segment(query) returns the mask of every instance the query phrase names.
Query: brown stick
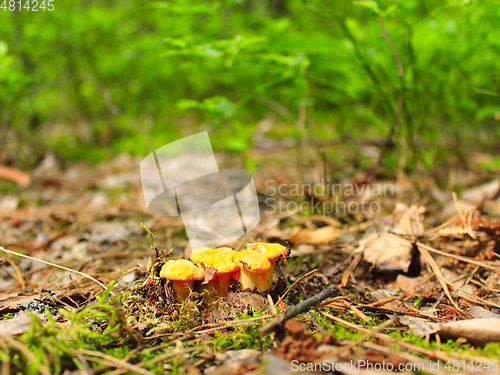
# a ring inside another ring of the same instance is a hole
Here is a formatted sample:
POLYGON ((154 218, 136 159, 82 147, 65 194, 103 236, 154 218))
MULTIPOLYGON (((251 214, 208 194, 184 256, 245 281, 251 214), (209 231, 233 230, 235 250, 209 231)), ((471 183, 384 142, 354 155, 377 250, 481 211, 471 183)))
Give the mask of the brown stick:
POLYGON ((283 321, 291 319, 296 316, 302 313, 307 311, 314 306, 336 294, 339 292, 339 288, 335 285, 333 285, 326 289, 325 289, 309 298, 294 306, 288 308, 286 312, 274 318, 269 322, 262 326, 259 330, 261 334, 266 334, 270 333, 274 331, 280 326, 283 321))
POLYGON ((0 165, 0 178, 4 178, 12 181, 19 185, 24 186, 26 186, 30 184, 31 178, 30 174, 26 172, 22 172, 20 171, 6 166, 0 165))

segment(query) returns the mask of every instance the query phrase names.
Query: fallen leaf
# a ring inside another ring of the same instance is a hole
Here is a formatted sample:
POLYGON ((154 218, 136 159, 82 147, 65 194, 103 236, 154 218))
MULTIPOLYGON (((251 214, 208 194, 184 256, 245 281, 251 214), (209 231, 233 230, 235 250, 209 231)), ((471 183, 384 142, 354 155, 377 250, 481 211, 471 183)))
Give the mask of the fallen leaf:
POLYGON ((205 273, 204 282, 203 280, 202 284, 207 284, 212 281, 217 274, 217 269, 213 267, 204 267, 206 266, 202 263, 203 268, 205 273))
POLYGON ((114 243, 120 240, 125 240, 129 236, 131 232, 129 227, 124 223, 117 221, 113 221, 107 222, 101 221, 103 222, 95 222, 90 224, 89 227, 90 233, 89 240, 99 244, 107 242, 108 243, 114 243))
POLYGON ((43 298, 43 295, 40 293, 31 293, 28 295, 21 295, 15 294, 7 296, 5 299, 0 300, 1 307, 0 309, 0 313, 7 313, 19 310, 18 304, 26 304, 34 300, 43 298))
POLYGON ((494 198, 500 191, 500 183, 497 179, 493 181, 485 184, 478 187, 473 188, 466 191, 462 193, 462 198, 470 203, 477 204, 481 203, 485 200, 494 198))
POLYGON ((399 234, 411 235, 415 235, 420 234, 424 232, 423 220, 423 216, 426 211, 425 207, 416 205, 408 206, 402 203, 398 203, 393 213, 395 225, 392 231, 399 234))
MULTIPOLYGON (((292 367, 291 361, 286 360, 277 356, 273 354, 266 354, 264 358, 263 365, 262 364, 265 374, 274 375, 284 375, 291 374, 290 370, 292 367)), ((299 374, 308 375, 312 373, 306 372, 304 371, 299 374)))
POLYGON ((464 338, 474 346, 482 346, 490 342, 500 342, 500 319, 492 318, 487 318, 485 319, 474 319, 461 321, 457 321, 446 323, 441 326, 440 334, 445 337, 456 339, 461 337, 464 338))
POLYGON ((411 262, 412 242, 389 233, 385 233, 381 235, 374 233, 370 236, 360 241, 357 252, 362 252, 365 260, 382 270, 400 270, 407 272, 411 262))
POLYGON ((6 196, 1 199, 0 200, 0 212, 3 213, 9 213, 17 209, 19 205, 20 201, 20 197, 10 196, 6 196))
POLYGON ((425 337, 431 334, 437 333, 440 329, 440 325, 417 317, 402 316, 398 318, 398 319, 401 324, 408 326, 412 328, 412 333, 420 337, 425 337))
POLYGON ((475 318, 481 319, 485 319, 492 318, 498 319, 500 318, 500 314, 488 310, 483 307, 479 306, 472 306, 467 312, 475 318))
POLYGON ((474 209, 477 208, 477 204, 471 203, 462 199, 458 199, 457 203, 456 203, 452 200, 447 203, 443 208, 441 212, 440 216, 444 218, 448 218, 457 214, 457 206, 458 204, 458 209, 463 213, 474 209))
MULTIPOLYGON (((31 318, 29 314, 23 311, 14 316, 12 319, 2 320, 0 322, 0 337, 6 337, 14 335, 18 335, 23 333, 29 329, 31 322, 31 318)), ((46 316, 43 314, 40 315, 36 314, 42 321, 46 321, 46 316)))
POLYGON ((417 287, 421 288, 420 287, 428 278, 428 276, 424 275, 414 278, 412 278, 401 274, 397 276, 396 282, 397 286, 405 292, 411 295, 417 291, 417 287))
POLYGON ((298 228, 292 233, 291 237, 291 241, 295 244, 305 243, 314 244, 324 244, 329 243, 339 237, 342 233, 341 229, 329 226, 325 226, 317 229, 298 228))

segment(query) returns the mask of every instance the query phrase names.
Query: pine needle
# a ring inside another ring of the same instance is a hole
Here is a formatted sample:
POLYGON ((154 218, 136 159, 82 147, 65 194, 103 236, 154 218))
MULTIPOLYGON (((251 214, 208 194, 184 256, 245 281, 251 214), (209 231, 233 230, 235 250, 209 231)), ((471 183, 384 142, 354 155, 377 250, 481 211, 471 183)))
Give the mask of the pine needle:
POLYGON ((78 271, 59 265, 46 261, 29 256, 24 254, 9 250, 6 249, 1 246, 0 245, 0 250, 4 252, 9 254, 14 255, 35 261, 54 267, 67 271, 77 274, 85 278, 89 279, 93 281, 103 288, 105 290, 107 289, 105 285, 97 280, 91 276, 89 274, 78 271))

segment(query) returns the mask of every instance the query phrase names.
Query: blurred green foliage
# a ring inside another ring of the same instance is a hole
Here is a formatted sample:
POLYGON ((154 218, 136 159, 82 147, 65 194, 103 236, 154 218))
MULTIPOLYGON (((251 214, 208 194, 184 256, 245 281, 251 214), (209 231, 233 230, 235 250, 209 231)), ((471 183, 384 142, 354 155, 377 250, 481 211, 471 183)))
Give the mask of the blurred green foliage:
MULTIPOLYGON (((442 133, 460 137, 474 135, 484 143, 498 138, 500 111, 499 95, 500 49, 497 27, 500 23, 500 5, 494 0, 384 0, 374 1, 268 0, 177 0, 162 1, 112 0, 104 2, 69 0, 55 3, 55 11, 0 11, 0 137, 8 132, 65 153, 70 157, 105 158, 114 152, 126 150, 135 154, 147 154, 151 142, 158 147, 181 136, 208 129, 217 149, 244 152, 250 147, 257 122, 272 113, 275 125, 268 133, 277 137, 340 137, 385 138, 390 134, 399 103, 405 102, 394 133, 396 143, 417 156, 414 139, 438 145, 437 140, 442 133)), ((436 157, 435 152, 426 154, 422 161, 430 166, 436 157)))

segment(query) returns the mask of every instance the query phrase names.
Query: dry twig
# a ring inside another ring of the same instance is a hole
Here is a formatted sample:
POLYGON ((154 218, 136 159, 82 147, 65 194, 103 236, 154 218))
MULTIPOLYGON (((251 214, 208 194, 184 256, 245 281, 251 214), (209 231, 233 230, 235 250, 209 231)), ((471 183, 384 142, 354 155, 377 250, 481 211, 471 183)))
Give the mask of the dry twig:
POLYGON ((258 330, 263 334, 267 334, 273 332, 283 321, 291 319, 296 316, 302 313, 307 311, 314 306, 335 294, 339 292, 339 288, 335 285, 333 285, 326 289, 325 289, 309 298, 294 306, 288 308, 286 312, 276 317, 266 324, 258 330))

